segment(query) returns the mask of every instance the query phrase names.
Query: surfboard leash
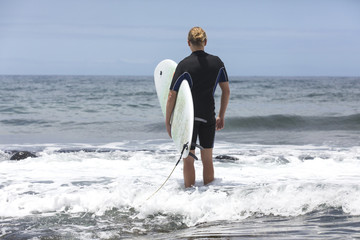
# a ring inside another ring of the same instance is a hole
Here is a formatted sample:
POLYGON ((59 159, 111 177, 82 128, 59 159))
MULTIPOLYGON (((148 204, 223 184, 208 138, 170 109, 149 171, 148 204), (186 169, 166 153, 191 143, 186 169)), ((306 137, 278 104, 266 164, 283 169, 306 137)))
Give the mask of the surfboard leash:
POLYGON ((187 143, 183 145, 183 150, 182 148, 181 154, 179 158, 174 167, 169 175, 163 183, 153 194, 149 196, 146 200, 148 200, 156 194, 165 184, 171 176, 174 171, 176 167, 179 163, 182 158, 183 153, 185 149, 188 149, 188 143, 187 143))

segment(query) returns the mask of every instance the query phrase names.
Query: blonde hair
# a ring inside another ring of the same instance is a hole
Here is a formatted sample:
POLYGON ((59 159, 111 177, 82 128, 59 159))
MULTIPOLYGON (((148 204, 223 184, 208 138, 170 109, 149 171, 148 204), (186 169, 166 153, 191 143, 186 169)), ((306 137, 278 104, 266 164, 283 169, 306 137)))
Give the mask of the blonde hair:
POLYGON ((206 32, 200 27, 194 27, 189 31, 188 36, 188 41, 190 41, 193 45, 197 45, 197 46, 201 45, 205 45, 204 44, 207 39, 206 32))

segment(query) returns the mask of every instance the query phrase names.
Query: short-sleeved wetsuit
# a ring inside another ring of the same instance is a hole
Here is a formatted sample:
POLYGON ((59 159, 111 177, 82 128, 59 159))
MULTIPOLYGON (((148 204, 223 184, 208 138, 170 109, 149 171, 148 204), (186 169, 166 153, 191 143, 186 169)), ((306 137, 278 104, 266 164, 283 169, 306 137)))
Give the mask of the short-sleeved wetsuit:
POLYGON ((194 119, 195 117, 193 136, 192 142, 195 143, 199 135, 200 145, 205 148, 213 148, 215 133, 215 106, 214 93, 219 82, 228 82, 228 77, 224 65, 220 58, 212 55, 200 50, 194 52, 189 56, 183 59, 178 65, 176 69, 170 86, 170 90, 178 91, 182 81, 185 79, 189 82, 192 94, 194 106, 194 119))

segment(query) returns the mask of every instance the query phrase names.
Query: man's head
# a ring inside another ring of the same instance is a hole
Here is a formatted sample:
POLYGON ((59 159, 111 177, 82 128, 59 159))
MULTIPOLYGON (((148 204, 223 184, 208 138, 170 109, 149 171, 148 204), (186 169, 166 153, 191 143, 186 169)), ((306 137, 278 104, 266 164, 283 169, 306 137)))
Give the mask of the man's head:
POLYGON ((206 32, 200 27, 194 27, 189 31, 188 36, 188 42, 189 46, 194 48, 198 50, 202 49, 203 50, 207 43, 207 39, 206 32))

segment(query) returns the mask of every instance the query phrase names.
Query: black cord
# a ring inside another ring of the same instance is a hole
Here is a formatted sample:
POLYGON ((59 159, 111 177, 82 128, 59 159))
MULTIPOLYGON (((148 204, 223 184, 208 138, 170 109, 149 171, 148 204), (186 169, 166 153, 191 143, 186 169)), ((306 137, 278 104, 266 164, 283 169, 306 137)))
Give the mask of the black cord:
POLYGON ((179 163, 182 158, 183 153, 185 149, 188 149, 188 143, 187 143, 183 145, 183 149, 182 149, 180 157, 175 165, 173 169, 167 178, 161 186, 151 195, 146 199, 148 200, 156 194, 165 184, 171 176, 174 171, 176 167, 179 163))

